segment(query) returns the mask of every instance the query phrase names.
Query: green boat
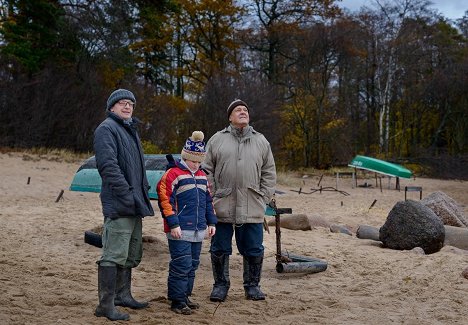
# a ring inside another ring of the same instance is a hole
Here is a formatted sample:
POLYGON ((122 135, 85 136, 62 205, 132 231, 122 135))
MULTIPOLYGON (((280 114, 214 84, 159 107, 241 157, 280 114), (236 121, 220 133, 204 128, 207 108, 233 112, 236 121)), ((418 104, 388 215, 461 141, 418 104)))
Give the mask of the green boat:
POLYGON ((381 160, 374 158, 365 156, 357 155, 347 166, 370 171, 382 174, 393 177, 411 178, 412 172, 406 168, 400 165, 381 160))
MULTIPOLYGON (((70 188, 71 191, 88 192, 93 192, 100 193, 102 181, 96 166, 95 156, 93 156, 85 160, 76 173, 72 181, 70 188)), ((156 185, 166 170, 168 162, 165 154, 145 154, 145 164, 148 181, 151 187, 149 191, 150 199, 157 199, 156 185)), ((175 159, 179 159, 181 154, 171 154, 175 159)))

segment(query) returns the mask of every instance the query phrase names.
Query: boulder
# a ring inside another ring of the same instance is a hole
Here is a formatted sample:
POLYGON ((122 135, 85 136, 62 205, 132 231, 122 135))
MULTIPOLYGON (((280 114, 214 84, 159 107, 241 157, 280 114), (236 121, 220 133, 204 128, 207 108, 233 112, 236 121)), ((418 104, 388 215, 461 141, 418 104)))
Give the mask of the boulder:
POLYGON ((384 246, 393 249, 406 250, 410 250, 416 247, 421 247, 427 255, 438 251, 443 247, 445 236, 445 229, 443 223, 439 218, 431 209, 419 202, 409 200, 397 202, 390 212, 385 223, 380 229, 379 236, 384 246))
POLYGON ((442 221, 446 225, 458 227, 468 227, 468 220, 465 216, 462 208, 458 205, 456 201, 451 198, 443 192, 438 191, 433 193, 432 193, 426 197, 421 201, 422 204, 430 208, 442 221))

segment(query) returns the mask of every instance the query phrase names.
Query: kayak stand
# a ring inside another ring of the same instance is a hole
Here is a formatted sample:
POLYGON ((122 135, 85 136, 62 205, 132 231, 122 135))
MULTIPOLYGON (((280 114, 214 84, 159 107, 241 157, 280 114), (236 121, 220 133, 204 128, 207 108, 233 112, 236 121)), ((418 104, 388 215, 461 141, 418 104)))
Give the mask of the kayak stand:
POLYGON ((327 262, 319 259, 291 254, 287 252, 286 253, 282 252, 281 245, 281 214, 292 214, 292 208, 277 208, 275 200, 273 198, 268 205, 271 214, 271 209, 274 214, 275 218, 276 249, 276 271, 279 273, 316 273, 324 271, 327 269, 327 262))

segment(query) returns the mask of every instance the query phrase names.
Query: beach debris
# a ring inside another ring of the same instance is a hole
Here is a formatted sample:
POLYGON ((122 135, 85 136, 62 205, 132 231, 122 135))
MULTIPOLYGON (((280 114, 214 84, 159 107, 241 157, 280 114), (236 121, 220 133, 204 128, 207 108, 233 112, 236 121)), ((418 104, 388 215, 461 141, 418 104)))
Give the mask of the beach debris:
MULTIPOLYGON (((331 224, 325 219, 319 215, 315 215, 309 216, 305 214, 290 214, 292 215, 281 216, 281 227, 286 229, 295 230, 310 230, 316 227, 320 227, 329 228, 331 224)), ((276 226, 276 219, 271 219, 273 220, 268 221, 268 225, 272 226, 276 226)))
POLYGON ((423 248, 419 247, 415 247, 408 252, 410 252, 414 253, 418 255, 425 255, 425 250, 424 252, 423 248))
POLYGON ((370 206, 368 210, 369 210, 374 206, 377 201, 377 199, 374 199, 374 200, 370 206))
POLYGON ((282 252, 279 263, 277 263, 276 269, 278 273, 316 273, 324 271, 327 269, 327 262, 323 260, 315 258, 295 255, 286 252, 282 252))
POLYGON ((468 279, 468 268, 465 268, 462 272, 462 276, 467 279, 468 279))
POLYGON ((346 196, 347 196, 351 195, 347 192, 342 190, 337 190, 336 188, 332 187, 329 186, 325 187, 320 186, 319 188, 311 188, 311 190, 312 191, 308 192, 303 191, 302 187, 299 188, 299 190, 290 190, 299 194, 312 194, 318 192, 321 194, 322 192, 329 191, 335 191, 340 193, 346 196))
POLYGON ((56 199, 55 202, 56 203, 60 201, 60 199, 63 199, 64 190, 62 189, 56 199))
POLYGON ((268 206, 274 210, 275 220, 276 248, 276 269, 278 273, 315 273, 325 271, 328 265, 326 261, 314 258, 284 253, 281 248, 281 214, 292 214, 292 208, 277 208, 276 205, 275 199, 272 199, 268 206))
POLYGON ((444 246, 448 245, 456 247, 461 249, 468 250, 468 228, 454 227, 455 226, 444 225, 445 231, 445 235, 444 246))
POLYGON ((337 224, 331 224, 329 228, 332 233, 341 233, 346 234, 352 236, 352 232, 345 226, 337 224))
POLYGON ((376 241, 380 241, 380 239, 379 228, 367 225, 359 225, 357 230, 356 233, 356 237, 362 239, 371 239, 376 241))
POLYGON ((31 184, 30 183, 31 177, 28 177, 27 181, 27 185, 31 184))
POLYGON ((319 180, 319 183, 318 181, 317 186, 320 186, 322 180, 324 175, 322 173, 319 180))
POLYGON ((406 201, 401 201, 397 202, 390 212, 384 224, 380 229, 380 239, 385 247, 402 250, 410 250, 418 246, 424 249, 426 254, 430 254, 439 251, 443 246, 445 235, 445 229, 443 223, 435 213, 429 208, 419 202, 410 200, 406 201))
POLYGON ((102 242, 102 238, 101 234, 96 233, 92 231, 85 231, 84 238, 84 242, 88 244, 96 247, 101 248, 103 247, 102 242))
POLYGON ((436 215, 441 219, 444 225, 448 225, 458 227, 468 227, 468 220, 463 211, 456 201, 443 192, 438 191, 433 193, 432 193, 423 199, 421 203, 433 210, 436 215))

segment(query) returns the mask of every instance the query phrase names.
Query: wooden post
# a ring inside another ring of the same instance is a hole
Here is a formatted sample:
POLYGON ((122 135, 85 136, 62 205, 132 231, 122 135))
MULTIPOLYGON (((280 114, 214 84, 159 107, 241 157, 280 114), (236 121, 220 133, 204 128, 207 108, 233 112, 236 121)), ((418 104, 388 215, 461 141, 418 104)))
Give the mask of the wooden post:
POLYGON ((55 203, 59 202, 59 201, 62 197, 64 193, 64 189, 63 191, 62 189, 55 201, 55 203))
POLYGON ((317 185, 318 186, 320 186, 321 180, 322 182, 323 175, 323 173, 320 177, 319 181, 317 185))
POLYGON ((374 206, 377 201, 377 199, 374 199, 373 203, 370 205, 369 210, 374 206))
POLYGON ((27 184, 28 186, 30 183, 31 177, 28 177, 27 184))

